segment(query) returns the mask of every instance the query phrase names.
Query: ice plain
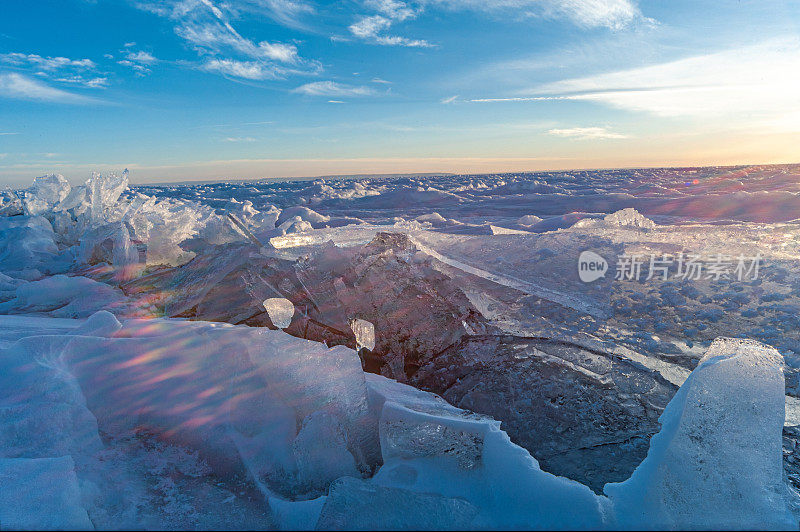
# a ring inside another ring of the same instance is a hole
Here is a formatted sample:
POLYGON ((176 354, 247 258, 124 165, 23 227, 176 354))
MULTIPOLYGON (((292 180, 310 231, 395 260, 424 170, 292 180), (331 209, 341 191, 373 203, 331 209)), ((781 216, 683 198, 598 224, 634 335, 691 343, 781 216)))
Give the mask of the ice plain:
POLYGON ((232 183, 129 187, 126 175, 95 176, 76 188, 59 176, 44 176, 25 191, 5 191, 0 206, 0 343, 3 382, 0 474, 8 481, 0 496, 0 524, 23 528, 111 528, 319 528, 323 529, 450 528, 798 528, 798 378, 800 287, 800 193, 797 166, 614 171, 276 183, 232 183), (640 278, 612 279, 621 256, 675 256, 682 253, 704 254, 706 266, 720 256, 760 257, 758 277, 676 279, 675 265, 659 270, 644 260, 640 278), (578 279, 578 256, 588 248, 609 260, 611 274, 589 284, 578 279))

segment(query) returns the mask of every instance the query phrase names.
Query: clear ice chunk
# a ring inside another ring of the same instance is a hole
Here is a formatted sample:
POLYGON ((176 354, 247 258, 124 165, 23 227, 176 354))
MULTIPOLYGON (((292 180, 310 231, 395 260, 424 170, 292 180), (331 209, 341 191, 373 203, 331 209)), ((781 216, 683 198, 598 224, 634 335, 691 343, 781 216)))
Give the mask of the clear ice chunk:
POLYGON ((25 191, 22 201, 25 215, 42 215, 51 212, 55 207, 59 203, 67 197, 71 190, 71 186, 67 180, 60 174, 51 174, 43 176, 36 177, 32 185, 25 191))
POLYGON ((376 342, 375 337, 375 328, 373 323, 362 319, 357 318, 351 321, 351 329, 353 330, 358 348, 365 348, 370 350, 374 350, 376 342))
POLYGON ((291 324, 292 318, 295 312, 294 304, 286 298, 269 298, 263 301, 263 305, 268 313, 270 319, 275 326, 280 329, 285 329, 291 324))

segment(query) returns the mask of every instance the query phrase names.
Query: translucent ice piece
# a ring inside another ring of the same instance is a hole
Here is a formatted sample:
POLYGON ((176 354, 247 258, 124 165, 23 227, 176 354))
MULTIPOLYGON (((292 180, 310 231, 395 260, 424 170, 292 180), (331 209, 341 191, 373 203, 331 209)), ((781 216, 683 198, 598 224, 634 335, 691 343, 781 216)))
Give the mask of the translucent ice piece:
POLYGON ((370 350, 374 350, 376 342, 375 339, 375 328, 373 323, 365 320, 356 318, 351 323, 351 327, 355 335, 357 344, 359 348, 366 348, 370 350))
POLYGON ((295 308, 292 302, 285 298, 269 298, 262 302, 273 324, 280 329, 284 329, 290 325, 295 311, 295 308))

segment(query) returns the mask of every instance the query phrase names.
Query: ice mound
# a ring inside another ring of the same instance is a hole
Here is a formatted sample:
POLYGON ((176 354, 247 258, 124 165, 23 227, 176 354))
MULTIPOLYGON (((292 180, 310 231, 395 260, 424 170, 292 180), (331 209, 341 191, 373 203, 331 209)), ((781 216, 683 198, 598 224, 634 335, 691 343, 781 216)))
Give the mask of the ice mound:
POLYGON ((330 220, 330 217, 326 216, 306 207, 300 206, 294 206, 283 210, 277 220, 276 224, 280 225, 288 220, 297 218, 310 224, 319 224, 324 223, 330 220))
POLYGON ((447 223, 447 219, 446 219, 437 212, 421 215, 416 217, 415 220, 422 223, 428 222, 434 225, 447 223))
POLYGON ((9 189, 4 190, 0 190, 0 216, 13 216, 23 214, 23 207, 19 196, 13 191, 9 189))
POLYGON ((143 428, 173 444, 197 449, 218 474, 228 475, 246 470, 266 494, 303 499, 319 496, 333 480, 344 475, 360 476, 375 467, 378 459, 370 427, 364 378, 358 356, 351 350, 341 347, 329 349, 322 344, 297 339, 278 331, 227 326, 198 322, 175 322, 163 320, 129 320, 109 338, 74 335, 58 358, 80 387, 102 431, 121 438, 143 428))
POLYGON ((516 223, 519 225, 529 226, 534 225, 542 221, 542 218, 534 215, 525 215, 516 220, 516 223))
POLYGON ((612 227, 621 227, 634 228, 647 230, 656 228, 655 223, 641 214, 633 208, 626 208, 605 216, 602 220, 592 219, 581 219, 572 226, 576 228, 584 228, 601 226, 612 227))
POLYGON ((798 524, 787 508, 787 488, 782 481, 782 430, 784 419, 784 381, 782 356, 774 349, 754 341, 720 338, 713 343, 699 364, 669 404, 660 418, 662 429, 652 440, 648 455, 629 480, 622 483, 606 485, 604 490, 613 502, 619 526, 623 528, 672 529, 796 529, 798 524))
POLYGON ((43 216, 14 216, 12 217, 0 217, 0 271, 17 278, 41 277, 42 273, 53 273, 60 268, 53 263, 58 260, 59 250, 56 241, 56 236, 51 225, 43 216))
POLYGON ((0 304, 0 313, 45 313, 53 317, 66 318, 84 318, 101 309, 122 309, 128 300, 120 290, 85 277, 69 277, 65 275, 57 275, 20 285, 15 289, 15 298, 0 304))

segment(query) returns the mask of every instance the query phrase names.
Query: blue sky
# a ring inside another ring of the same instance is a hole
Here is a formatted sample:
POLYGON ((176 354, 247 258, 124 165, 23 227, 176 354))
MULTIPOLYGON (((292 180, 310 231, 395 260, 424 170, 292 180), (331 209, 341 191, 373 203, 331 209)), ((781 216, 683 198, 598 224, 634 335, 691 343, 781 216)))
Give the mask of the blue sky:
POLYGON ((21 186, 42 173, 58 172, 79 183, 91 172, 130 168, 133 182, 399 172, 478 172, 567 168, 800 161, 800 1, 475 0, 359 0, 332 2, 293 0, 0 0, 0 185, 21 186))

